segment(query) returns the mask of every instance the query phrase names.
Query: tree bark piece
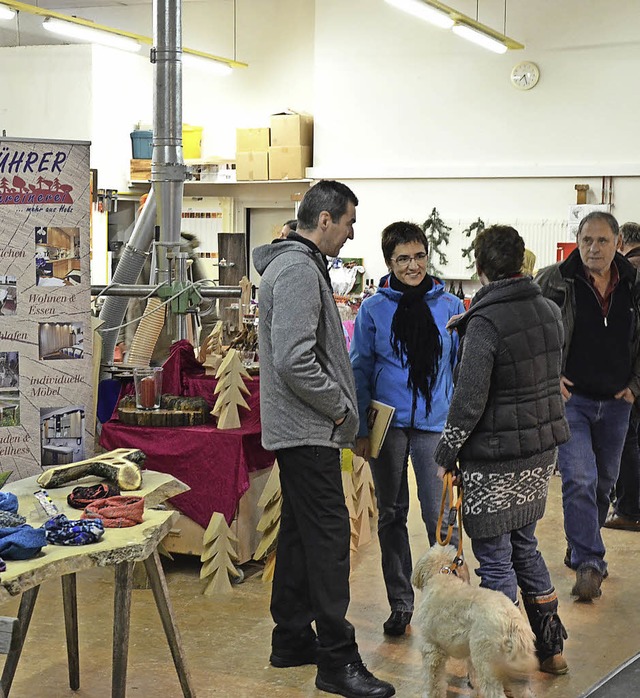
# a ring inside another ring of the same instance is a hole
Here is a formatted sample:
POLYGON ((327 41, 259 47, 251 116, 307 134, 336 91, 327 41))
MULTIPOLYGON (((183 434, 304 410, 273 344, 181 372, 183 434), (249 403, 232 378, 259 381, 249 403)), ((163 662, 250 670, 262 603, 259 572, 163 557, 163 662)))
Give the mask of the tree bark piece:
POLYGON ((54 488, 61 487, 86 476, 91 475, 104 478, 118 485, 120 489, 125 491, 138 490, 143 482, 139 464, 143 464, 145 456, 143 452, 137 449, 126 449, 122 448, 97 456, 93 458, 51 468, 43 472, 37 479, 37 483, 44 488, 54 488))

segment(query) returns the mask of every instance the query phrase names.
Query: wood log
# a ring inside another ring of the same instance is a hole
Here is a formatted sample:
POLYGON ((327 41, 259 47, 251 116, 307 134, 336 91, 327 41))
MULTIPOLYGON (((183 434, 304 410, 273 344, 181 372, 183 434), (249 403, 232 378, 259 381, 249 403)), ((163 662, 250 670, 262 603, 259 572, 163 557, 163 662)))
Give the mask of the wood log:
POLYGON ((37 479, 38 484, 44 488, 55 488, 64 486, 75 480, 91 475, 104 478, 118 485, 121 490, 130 491, 139 489, 142 483, 142 476, 139 464, 143 463, 145 456, 143 452, 137 449, 127 449, 121 448, 89 459, 51 468, 43 472, 37 479))
POLYGON ((135 396, 126 396, 118 403, 118 416, 121 422, 128 425, 154 427, 170 427, 193 426, 205 424, 208 418, 209 408, 205 399, 201 397, 188 397, 165 394, 161 396, 160 408, 153 410, 136 409, 135 396))

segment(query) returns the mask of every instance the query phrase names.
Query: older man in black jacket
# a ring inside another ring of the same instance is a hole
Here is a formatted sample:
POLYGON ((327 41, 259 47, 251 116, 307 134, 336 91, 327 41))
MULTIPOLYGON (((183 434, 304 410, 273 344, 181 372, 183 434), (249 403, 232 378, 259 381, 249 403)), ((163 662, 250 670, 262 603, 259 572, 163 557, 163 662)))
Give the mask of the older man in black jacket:
POLYGON ((616 482, 632 403, 640 392, 640 303, 640 285, 638 271, 617 251, 621 242, 617 220, 610 213, 594 212, 584 217, 579 225, 577 237, 578 247, 565 261, 542 270, 537 279, 545 295, 561 307, 565 334, 563 360, 562 391, 572 438, 559 448, 559 467, 562 480, 564 524, 568 545, 565 563, 576 571, 576 582, 571 592, 581 601, 590 601, 600 596, 602 579, 607 575, 606 552, 601 532, 608 510, 610 493, 616 482))

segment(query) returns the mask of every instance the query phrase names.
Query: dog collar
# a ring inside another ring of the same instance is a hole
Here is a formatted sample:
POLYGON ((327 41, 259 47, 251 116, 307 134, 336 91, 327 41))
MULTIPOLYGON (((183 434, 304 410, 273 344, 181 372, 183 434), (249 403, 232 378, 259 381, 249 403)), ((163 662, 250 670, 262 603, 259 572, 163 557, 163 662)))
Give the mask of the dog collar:
POLYGON ((462 557, 457 555, 452 562, 451 565, 446 565, 442 567, 439 571, 439 573, 444 574, 452 574, 459 577, 457 569, 465 563, 462 557))

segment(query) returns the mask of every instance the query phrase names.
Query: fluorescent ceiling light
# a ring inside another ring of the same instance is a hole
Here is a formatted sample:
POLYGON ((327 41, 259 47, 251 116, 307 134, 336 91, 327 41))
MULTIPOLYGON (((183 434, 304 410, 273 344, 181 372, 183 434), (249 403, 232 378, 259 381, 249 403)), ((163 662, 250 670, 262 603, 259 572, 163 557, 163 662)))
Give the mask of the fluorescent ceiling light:
POLYGON ((231 67, 227 64, 213 59, 183 50, 182 59, 183 65, 189 68, 196 68, 215 75, 221 76, 225 76, 229 75, 233 72, 231 67))
MULTIPOLYGON (((103 44, 132 52, 139 52, 142 46, 153 46, 153 37, 142 35, 103 25, 78 17, 66 15, 17 0, 0 0, 0 10, 10 8, 14 11, 46 18, 43 24, 44 28, 63 36, 86 42, 103 44)), ((204 52, 183 47, 183 53, 193 54, 223 66, 231 68, 244 68, 249 67, 246 63, 204 52)))
POLYGON ((138 52, 142 47, 140 43, 134 39, 94 28, 59 20, 48 16, 43 22, 43 27, 47 30, 55 34, 88 42, 100 44, 127 51, 134 52, 138 52))
POLYGON ((16 13, 12 10, 0 4, 0 21, 8 21, 13 19, 16 13))
POLYGON ((507 52, 507 46, 501 41, 465 24, 457 23, 452 27, 452 31, 459 36, 467 40, 483 47, 493 52, 501 54, 507 52))
MULTIPOLYGON (((524 49, 523 44, 488 26, 469 16, 462 13, 439 0, 386 0, 387 3, 416 17, 430 22, 446 29, 450 29, 460 36, 481 46, 497 53, 504 53, 507 49, 515 50, 524 49)), ((506 19, 506 0, 505 1, 505 17, 506 19)))
POLYGON ((387 3, 418 18, 433 24, 441 28, 448 29, 452 27, 454 22, 448 15, 427 5, 421 0, 386 0, 387 3))

